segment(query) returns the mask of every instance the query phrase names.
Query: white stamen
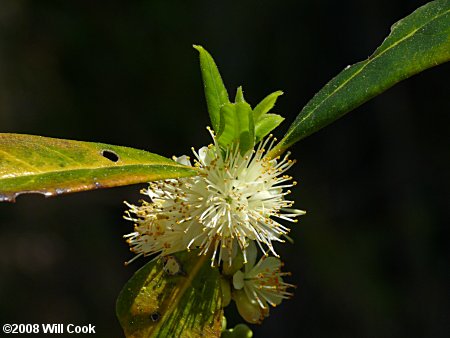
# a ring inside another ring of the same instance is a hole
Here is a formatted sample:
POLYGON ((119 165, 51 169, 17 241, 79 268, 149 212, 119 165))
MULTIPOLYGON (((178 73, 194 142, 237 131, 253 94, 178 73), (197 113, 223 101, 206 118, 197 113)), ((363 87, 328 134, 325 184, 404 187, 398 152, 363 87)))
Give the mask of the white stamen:
MULTIPOLYGON (((282 160, 264 157, 275 144, 275 139, 271 136, 262 141, 255 150, 251 150, 242 155, 237 146, 226 150, 225 154, 220 150, 212 130, 207 128, 213 138, 214 144, 196 151, 193 148, 194 164, 199 169, 199 176, 153 182, 142 193, 150 197, 151 202, 143 201, 140 207, 125 202, 129 209, 125 214, 125 219, 135 222, 135 231, 125 236, 135 254, 147 256, 154 254, 167 255, 187 249, 199 248, 202 255, 212 250, 212 264, 218 263, 225 258, 230 265, 239 248, 242 252, 246 262, 247 256, 246 249, 250 241, 256 241, 264 254, 268 251, 277 256, 272 241, 283 242, 280 236, 286 236, 290 229, 277 222, 273 218, 294 222, 298 216, 305 213, 301 210, 289 209, 294 203, 284 198, 291 192, 282 190, 294 186, 295 182, 284 183, 292 180, 291 176, 283 175, 295 162, 289 159, 289 154, 285 155, 282 160)), ((189 157, 184 156, 174 159, 183 164, 190 164, 189 157)))

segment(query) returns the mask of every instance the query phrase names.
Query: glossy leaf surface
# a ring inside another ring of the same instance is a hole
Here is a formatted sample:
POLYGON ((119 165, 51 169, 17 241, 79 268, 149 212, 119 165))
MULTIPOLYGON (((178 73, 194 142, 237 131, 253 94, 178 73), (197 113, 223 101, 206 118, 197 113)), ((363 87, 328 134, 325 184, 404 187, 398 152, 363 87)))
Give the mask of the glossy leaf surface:
POLYGON ((14 201, 17 196, 24 193, 40 193, 46 196, 51 196, 74 192, 140 183, 164 179, 195 175, 196 171, 166 158, 142 150, 99 143, 85 142, 18 134, 0 134, 0 201, 14 201))
POLYGON ((366 60, 353 65, 346 68, 321 89, 308 103, 299 114, 280 143, 269 154, 274 157, 301 139, 317 131, 402 80, 431 67, 444 63, 450 59, 450 0, 438 0, 426 4, 392 26, 391 32, 378 49, 366 60))
POLYGON ((118 298, 116 306, 116 312, 126 336, 135 338, 148 337, 220 337, 222 319, 223 313, 221 303, 220 277, 217 268, 211 268, 209 259, 203 255, 199 256, 194 252, 184 252, 147 263, 144 267, 137 271, 124 287, 118 298), (178 268, 174 268, 174 264, 179 264, 178 268))
POLYGON ((213 129, 217 132, 219 128, 220 118, 220 109, 224 104, 229 102, 228 94, 218 69, 211 55, 201 46, 194 45, 194 48, 200 53, 200 65, 204 88, 207 105, 213 129))
POLYGON ((270 111, 274 106, 279 96, 283 95, 283 91, 277 91, 273 93, 272 93, 267 96, 255 107, 253 111, 255 120, 257 120, 270 111))
POLYGON ((256 141, 257 144, 263 138, 266 136, 274 129, 283 122, 284 118, 279 115, 275 114, 264 114, 258 121, 255 125, 255 129, 256 141))

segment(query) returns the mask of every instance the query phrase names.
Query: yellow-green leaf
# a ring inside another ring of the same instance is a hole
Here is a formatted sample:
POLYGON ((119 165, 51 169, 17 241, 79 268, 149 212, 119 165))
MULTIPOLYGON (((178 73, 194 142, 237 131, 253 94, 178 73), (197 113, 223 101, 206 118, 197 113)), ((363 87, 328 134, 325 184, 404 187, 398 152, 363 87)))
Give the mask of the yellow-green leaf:
POLYGON ((14 201, 17 196, 24 193, 40 193, 46 196, 51 196, 74 192, 140 183, 156 180, 196 175, 196 171, 166 158, 141 150, 125 147, 97 143, 58 139, 29 135, 0 133, 0 201, 14 201))
POLYGON ((220 120, 220 110, 223 105, 229 102, 228 93, 222 80, 221 76, 212 56, 201 46, 197 45, 192 46, 199 52, 200 58, 200 63, 205 95, 208 109, 213 129, 217 132, 219 128, 220 120))
POLYGON ((126 337, 138 338, 157 337, 220 337, 222 318, 223 314, 219 269, 210 267, 208 256, 198 256, 196 252, 189 252, 185 251, 172 256, 168 256, 148 263, 134 274, 124 287, 118 297, 116 307, 116 312, 126 337))
POLYGON ((239 102, 235 103, 228 103, 223 105, 220 111, 220 125, 217 137, 220 146, 225 149, 230 148, 233 143, 238 144, 242 154, 243 154, 253 147, 255 142, 255 127, 253 117, 252 110, 249 104, 245 102, 239 102))
POLYGON ((255 136, 256 138, 255 143, 258 143, 263 138, 268 135, 271 131, 277 127, 283 122, 284 118, 279 115, 275 114, 263 114, 255 124, 255 136))
POLYGON ((263 115, 267 113, 274 107, 277 100, 279 96, 283 95, 283 91, 277 91, 273 93, 272 93, 267 96, 254 108, 253 112, 255 121, 259 120, 263 115))
POLYGON ((237 89, 236 95, 235 98, 235 103, 242 102, 246 102, 244 98, 244 96, 242 86, 239 86, 237 89))

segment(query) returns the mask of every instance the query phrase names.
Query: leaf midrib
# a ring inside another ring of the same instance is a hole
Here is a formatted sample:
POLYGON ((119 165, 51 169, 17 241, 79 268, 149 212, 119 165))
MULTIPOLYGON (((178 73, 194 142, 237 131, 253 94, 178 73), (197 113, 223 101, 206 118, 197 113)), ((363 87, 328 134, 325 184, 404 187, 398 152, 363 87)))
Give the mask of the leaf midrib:
POLYGON ((28 174, 19 173, 12 177, 11 176, 7 177, 3 176, 0 177, 0 181, 11 180, 18 179, 26 177, 31 177, 36 176, 36 177, 49 175, 52 174, 56 174, 61 173, 68 174, 76 172, 101 170, 114 168, 121 169, 140 168, 144 169, 154 167, 167 167, 176 169, 180 169, 188 171, 192 171, 192 175, 195 175, 196 169, 197 168, 193 167, 173 166, 169 164, 132 164, 128 165, 124 165, 110 166, 99 167, 85 168, 87 167, 77 169, 59 170, 55 170, 43 172, 28 174))
POLYGON ((207 64, 208 70, 212 79, 213 87, 213 89, 218 100, 218 110, 215 112, 213 112, 215 121, 214 122, 215 126, 214 126, 217 130, 220 123, 220 108, 223 104, 221 98, 219 86, 213 73, 213 66, 210 61, 209 58, 207 64))
MULTIPOLYGON (((319 103, 295 124, 298 125, 301 123, 317 110, 320 106, 334 95, 343 87, 363 70, 370 64, 386 53, 394 47, 408 39, 412 36, 419 30, 438 18, 450 12, 450 9, 436 16, 424 24, 420 26, 410 33, 401 39, 397 41, 381 52, 372 58, 370 56, 369 58, 363 66, 350 77, 339 86, 331 93, 319 103)), ((291 131, 284 137, 286 138, 291 135, 293 131, 291 131)))
POLYGON ((193 279, 194 279, 205 262, 209 257, 209 255, 200 255, 194 266, 192 268, 187 277, 183 282, 182 286, 181 286, 179 291, 174 296, 174 301, 169 303, 169 305, 164 314, 157 324, 150 329, 147 336, 148 338, 152 337, 153 333, 159 333, 162 324, 166 322, 166 321, 170 316, 177 308, 179 303, 183 297, 184 294, 187 290, 192 284, 193 279))

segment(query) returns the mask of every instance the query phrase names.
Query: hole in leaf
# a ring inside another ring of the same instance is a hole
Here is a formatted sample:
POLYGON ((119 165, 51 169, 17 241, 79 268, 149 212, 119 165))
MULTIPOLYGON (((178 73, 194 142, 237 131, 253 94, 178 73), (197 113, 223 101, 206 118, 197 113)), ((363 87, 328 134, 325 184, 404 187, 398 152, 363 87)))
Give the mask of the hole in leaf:
POLYGON ((119 160, 119 156, 114 152, 110 150, 102 150, 101 155, 109 160, 113 162, 117 162, 119 160))
POLYGON ((151 314, 150 317, 153 322, 155 322, 159 320, 160 318, 160 314, 157 312, 155 312, 151 314))

